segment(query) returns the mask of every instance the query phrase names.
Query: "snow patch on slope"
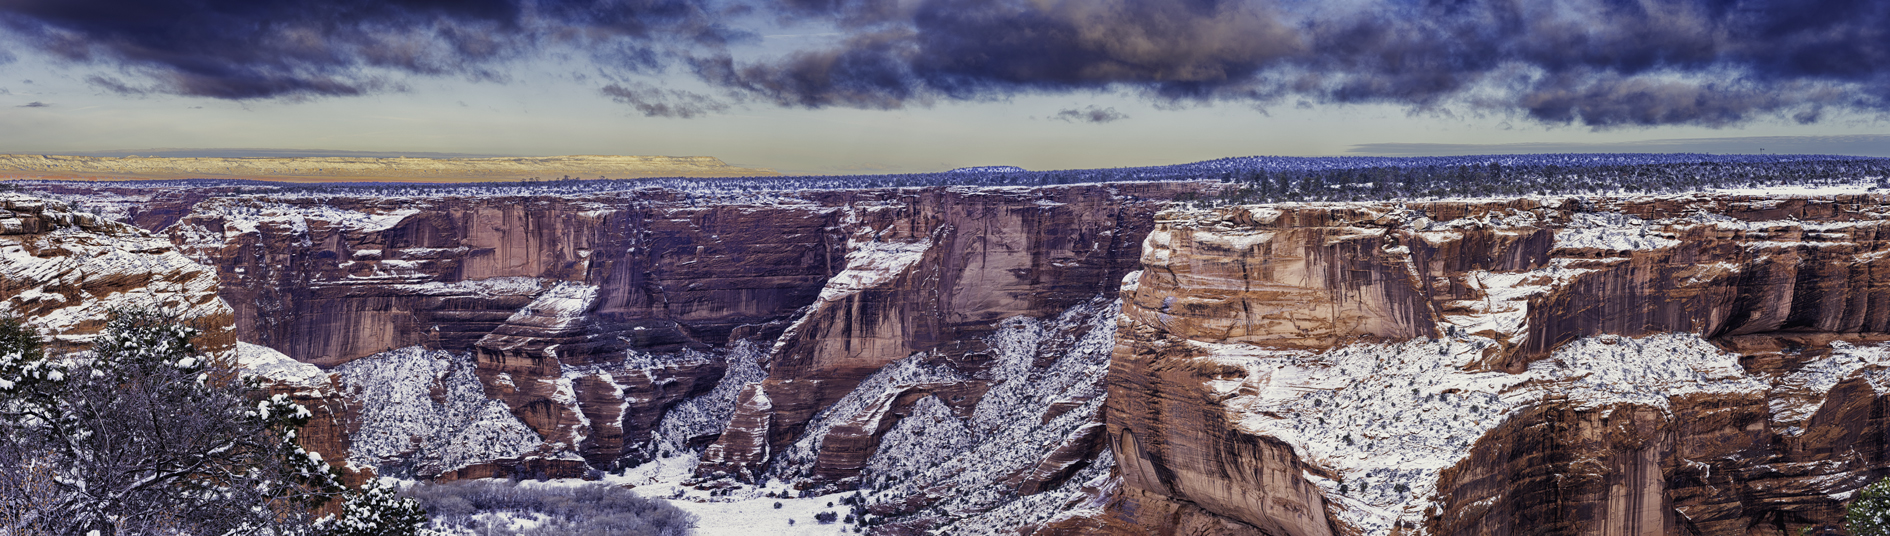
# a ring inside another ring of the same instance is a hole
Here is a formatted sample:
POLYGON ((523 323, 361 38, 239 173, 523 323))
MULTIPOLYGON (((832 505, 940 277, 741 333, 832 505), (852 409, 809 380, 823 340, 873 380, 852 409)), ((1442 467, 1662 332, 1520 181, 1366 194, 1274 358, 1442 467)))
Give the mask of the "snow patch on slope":
MULTIPOLYGON (((505 320, 507 324, 522 324, 555 330, 569 329, 577 326, 586 320, 588 311, 597 300, 600 286, 576 282, 563 281, 558 283, 505 320)), ((548 353, 555 350, 547 348, 548 353)))
POLYGON ((349 465, 375 468, 380 475, 408 478, 429 476, 492 460, 517 457, 538 447, 542 440, 500 401, 487 398, 469 354, 426 349, 416 346, 392 350, 349 362, 333 370, 349 399, 360 403, 359 429, 353 434, 349 465))
POLYGON ((1770 401, 1772 420, 1782 423, 1792 423, 1782 430, 1787 435, 1795 436, 1803 433, 1802 423, 1821 409, 1828 392, 1842 381, 1861 375, 1869 382, 1877 393, 1890 392, 1890 343, 1865 346, 1858 346, 1842 341, 1834 341, 1830 343, 1831 352, 1828 356, 1810 361, 1803 366, 1777 379, 1774 394, 1770 401))
POLYGON ((891 426, 867 461, 859 482, 869 504, 928 503, 932 506, 894 519, 932 523, 936 534, 986 534, 1049 521, 1066 514, 1092 496, 1083 488, 1099 486, 1111 472, 1115 459, 1105 452, 1062 484, 1025 498, 1012 486, 992 484, 1035 468, 1083 427, 1096 425, 1106 394, 1105 381, 1120 303, 1100 298, 1072 307, 1053 319, 1014 317, 1002 320, 986 339, 993 360, 985 377, 972 378, 926 353, 915 354, 881 369, 840 401, 815 416, 799 440, 779 454, 763 481, 796 483, 809 477, 824 438, 837 425, 860 418, 886 418, 892 395, 928 383, 951 384, 984 381, 990 386, 965 418, 951 408, 954 403, 932 393, 917 399, 906 415, 891 426))
POLYGON ((1465 279, 1466 285, 1484 295, 1483 299, 1451 301, 1446 304, 1454 309, 1468 311, 1462 314, 1448 314, 1443 316, 1443 321, 1467 334, 1492 334, 1507 339, 1511 345, 1520 343, 1527 333, 1527 316, 1530 299, 1554 289, 1563 287, 1580 275, 1596 271, 1590 268, 1572 268, 1568 266, 1576 260, 1557 258, 1540 269, 1524 272, 1494 272, 1482 270, 1471 271, 1465 279))
POLYGON ((467 295, 483 298, 502 296, 534 295, 545 289, 548 280, 534 277, 505 276, 478 280, 469 280, 453 282, 431 282, 401 285, 385 285, 389 288, 406 291, 418 295, 441 296, 462 296, 467 295))

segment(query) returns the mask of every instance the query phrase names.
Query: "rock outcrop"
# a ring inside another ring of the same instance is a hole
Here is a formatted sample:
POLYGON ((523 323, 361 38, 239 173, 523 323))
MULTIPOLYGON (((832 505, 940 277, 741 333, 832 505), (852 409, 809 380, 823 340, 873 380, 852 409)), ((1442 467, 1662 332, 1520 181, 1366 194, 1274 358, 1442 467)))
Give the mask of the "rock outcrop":
POLYGON ((127 224, 72 210, 66 203, 16 194, 0 195, 0 295, 7 313, 38 329, 51 351, 66 352, 88 349, 113 309, 138 307, 169 311, 198 324, 205 333, 196 342, 202 350, 219 355, 232 353, 236 339, 231 309, 219 299, 217 272, 180 253, 170 241, 127 224))
POLYGON ((1784 197, 1696 196, 1257 206, 1163 214, 1144 248, 1144 270, 1127 285, 1106 415, 1124 486, 1109 512, 1090 523, 1099 530, 1162 531, 1208 523, 1190 511, 1268 534, 1387 533, 1468 534, 1785 534, 1840 522, 1843 500, 1886 472, 1883 387, 1886 284, 1890 199, 1882 196, 1784 197))

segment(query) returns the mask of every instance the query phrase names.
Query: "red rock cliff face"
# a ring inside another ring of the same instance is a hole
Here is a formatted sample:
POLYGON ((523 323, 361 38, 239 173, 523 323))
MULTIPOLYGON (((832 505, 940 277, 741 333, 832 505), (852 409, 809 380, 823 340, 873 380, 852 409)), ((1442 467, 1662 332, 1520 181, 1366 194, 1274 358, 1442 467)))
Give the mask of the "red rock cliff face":
MULTIPOLYGON (((801 435, 808 420, 849 393, 867 376, 900 359, 922 353, 975 377, 992 354, 985 341, 1000 319, 1015 316, 1048 317, 1099 295, 1112 295, 1116 283, 1133 265, 1152 205, 1126 204, 1100 187, 1059 189, 936 190, 894 198, 848 200, 855 205, 843 214, 843 251, 835 251, 836 272, 809 307, 782 336, 770 358, 768 379, 747 395, 735 418, 752 426, 735 426, 706 451, 702 473, 753 474, 769 463, 772 454, 801 435)), ((912 395, 945 391, 954 408, 967 411, 978 402, 981 389, 977 381, 921 388, 912 395)), ((831 456, 861 456, 875 451, 872 438, 882 430, 855 431, 866 435, 866 442, 837 449, 831 456)), ((859 469, 854 463, 824 466, 824 478, 846 478, 859 469)))
POLYGON ((1837 523, 1849 494, 1885 472, 1882 369, 1885 309, 1886 198, 1879 196, 1767 198, 1699 195, 1651 198, 1243 207, 1160 216, 1144 250, 1144 270, 1127 289, 1106 414, 1125 484, 1115 504, 1096 526, 1172 530, 1202 516, 1273 534, 1425 532, 1432 534, 1787 534, 1807 526, 1837 523))

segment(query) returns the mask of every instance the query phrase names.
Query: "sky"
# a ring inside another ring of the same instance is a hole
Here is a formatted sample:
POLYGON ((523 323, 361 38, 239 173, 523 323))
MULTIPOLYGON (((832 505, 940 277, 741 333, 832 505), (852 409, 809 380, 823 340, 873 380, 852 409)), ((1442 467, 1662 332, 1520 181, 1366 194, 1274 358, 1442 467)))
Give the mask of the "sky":
POLYGON ((738 165, 798 173, 912 172, 992 164, 1044 169, 1159 165, 1245 155, 1421 155, 1539 152, 1789 152, 1890 156, 1890 2, 1862 0, 1564 0, 628 0, 0 0, 0 153, 91 154, 252 154, 321 151, 381 155, 707 155, 738 165))

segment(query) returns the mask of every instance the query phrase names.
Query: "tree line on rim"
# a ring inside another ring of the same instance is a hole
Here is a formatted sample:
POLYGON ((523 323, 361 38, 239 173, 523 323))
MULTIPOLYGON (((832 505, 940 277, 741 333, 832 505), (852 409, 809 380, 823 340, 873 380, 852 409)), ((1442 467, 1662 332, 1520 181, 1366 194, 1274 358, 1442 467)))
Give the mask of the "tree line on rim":
MULTIPOLYGON (((1711 189, 1873 183, 1881 184, 1890 178, 1890 159, 1826 155, 1554 154, 1429 157, 1241 157, 1165 166, 1032 171, 1006 166, 984 166, 932 173, 764 177, 604 179, 466 183, 329 183, 293 184, 246 180, 200 179, 119 183, 136 187, 225 188, 231 195, 258 194, 280 197, 376 196, 389 197, 435 197, 521 195, 583 195, 657 188, 682 192, 685 201, 763 200, 772 195, 802 191, 959 186, 994 187, 1126 182, 1211 181, 1227 184, 1217 193, 1183 200, 1210 205, 1296 201, 1366 201, 1473 196, 1675 193, 1711 189)), ((55 184, 61 181, 13 181, 21 185, 55 184)))

